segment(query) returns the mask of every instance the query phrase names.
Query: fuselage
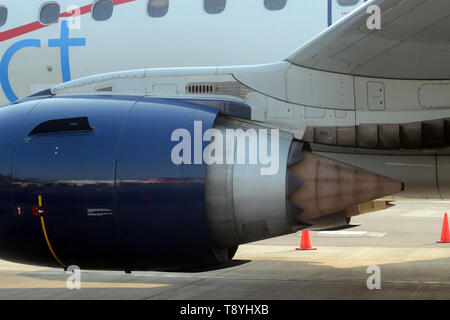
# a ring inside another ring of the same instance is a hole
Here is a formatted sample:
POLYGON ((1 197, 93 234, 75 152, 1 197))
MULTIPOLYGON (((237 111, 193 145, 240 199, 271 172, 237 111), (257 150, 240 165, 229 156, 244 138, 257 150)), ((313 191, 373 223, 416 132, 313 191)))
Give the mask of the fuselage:
POLYGON ((225 7, 220 13, 210 14, 205 9, 209 1, 197 0, 192 1, 170 0, 166 15, 154 18, 148 14, 149 0, 115 0, 112 16, 104 21, 95 21, 93 11, 94 0, 75 1, 80 10, 74 7, 74 0, 54 1, 59 4, 60 14, 57 22, 47 25, 40 23, 41 9, 47 2, 41 0, 21 1, 2 0, 0 7, 7 8, 7 20, 0 28, 0 71, 1 77, 0 106, 56 84, 87 76, 109 72, 143 68, 219 66, 260 64, 281 61, 296 49, 364 2, 363 0, 348 2, 344 6, 340 0, 288 0, 280 10, 269 10, 264 0, 224 1, 225 7))

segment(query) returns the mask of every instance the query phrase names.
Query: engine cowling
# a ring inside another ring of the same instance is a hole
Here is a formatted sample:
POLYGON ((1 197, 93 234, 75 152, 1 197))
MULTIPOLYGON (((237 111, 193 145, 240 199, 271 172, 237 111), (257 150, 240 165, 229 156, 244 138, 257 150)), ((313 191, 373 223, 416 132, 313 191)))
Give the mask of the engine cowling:
MULTIPOLYGON (((201 122, 204 131, 213 128, 222 131, 231 128, 256 126, 249 122, 245 125, 228 117, 218 117, 220 109, 184 100, 121 96, 79 96, 34 99, 0 109, 0 235, 0 258, 17 262, 55 267, 77 265, 83 269, 136 270, 161 270, 192 267, 226 261, 231 258, 240 244, 289 233, 311 225, 311 221, 340 211, 352 205, 401 191, 401 183, 334 161, 312 154, 302 142, 294 141, 290 135, 280 135, 279 169, 275 175, 260 175, 259 165, 223 164, 175 164, 171 156, 175 142, 170 140, 172 133, 182 127, 194 136, 196 132, 195 121, 201 122)), ((209 144, 207 140, 200 143, 202 150, 209 144)))
MULTIPOLYGON (((401 182, 376 174, 312 153, 308 145, 300 141, 293 140, 291 136, 281 134, 279 138, 279 169, 276 174, 270 175, 259 174, 264 164, 238 164, 237 146, 230 157, 235 159, 233 164, 214 164, 206 167, 206 191, 207 217, 214 249, 218 256, 225 260, 230 249, 241 244, 283 235, 307 228, 317 230, 348 226, 352 217, 363 212, 357 205, 392 194, 402 192, 403 186, 401 182)), ((213 127, 224 133, 231 128, 245 130, 256 126, 241 123, 238 125, 234 122, 219 118, 213 127)), ((250 144, 246 144, 245 154, 251 154, 250 144)), ((377 209, 364 209, 369 212, 377 209)), ((267 147, 270 149, 270 139, 267 147)), ((261 134, 256 130, 255 135, 261 134)), ((223 153, 227 153, 224 146, 223 153)))

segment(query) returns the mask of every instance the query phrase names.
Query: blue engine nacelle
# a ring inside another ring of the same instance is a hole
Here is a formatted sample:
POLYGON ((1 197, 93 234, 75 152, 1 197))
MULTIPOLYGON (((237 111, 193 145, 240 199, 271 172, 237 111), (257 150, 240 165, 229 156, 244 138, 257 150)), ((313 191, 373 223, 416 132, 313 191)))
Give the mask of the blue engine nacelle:
POLYGON ((292 135, 275 130, 270 140, 261 142, 267 131, 262 124, 250 121, 250 107, 239 103, 223 101, 167 99, 106 95, 100 96, 32 97, 17 104, 0 108, 0 258, 12 261, 54 267, 76 265, 83 269, 134 270, 157 270, 180 269, 214 264, 229 260, 241 244, 285 234, 316 225, 329 227, 345 225, 356 212, 355 205, 401 191, 402 183, 311 153, 302 142, 293 140, 292 135), (216 132, 213 144, 233 130, 239 137, 237 145, 217 147, 216 152, 234 160, 230 163, 202 161, 203 152, 209 143, 203 133, 212 127, 216 132), (191 153, 188 161, 173 161, 173 152, 180 141, 171 141, 177 129, 193 137, 194 163, 190 165, 191 153), (242 150, 249 158, 269 146, 277 168, 270 174, 262 174, 264 163, 239 162, 242 150), (246 143, 246 136, 257 144, 246 143))
POLYGON ((68 266, 74 264, 85 269, 140 270, 180 268, 216 263, 217 259, 212 249, 205 214, 205 165, 175 165, 171 160, 171 133, 178 128, 185 128, 193 132, 193 120, 202 121, 204 127, 212 127, 219 109, 177 100, 135 97, 99 96, 93 97, 72 97, 31 100, 0 109, 0 244, 0 257, 11 261, 49 266, 68 266))

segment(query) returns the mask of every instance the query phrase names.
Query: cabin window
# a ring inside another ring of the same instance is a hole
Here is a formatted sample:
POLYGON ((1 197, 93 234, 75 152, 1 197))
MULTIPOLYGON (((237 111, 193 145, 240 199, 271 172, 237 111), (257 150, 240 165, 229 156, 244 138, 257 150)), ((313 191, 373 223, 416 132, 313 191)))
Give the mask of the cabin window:
POLYGON ((351 6, 355 5, 360 1, 358 0, 338 0, 338 4, 342 6, 351 6))
POLYGON ((169 7, 169 0, 148 0, 147 12, 150 17, 162 17, 166 15, 168 11, 169 7))
POLYGON ((280 10, 284 8, 286 6, 287 0, 264 0, 264 4, 267 10, 280 10))
POLYGON ((92 8, 92 15, 94 20, 99 21, 105 21, 111 18, 112 17, 114 5, 112 0, 97 0, 94 4, 92 8))
POLYGON ((60 7, 58 3, 46 3, 41 7, 39 15, 39 20, 41 24, 47 25, 55 23, 57 23, 60 15, 60 7))
POLYGON ((7 20, 8 12, 7 8, 2 6, 1 8, 0 6, 0 27, 4 25, 5 25, 5 24, 7 20))
POLYGON ((204 0, 204 10, 209 14, 218 14, 224 11, 224 10, 226 6, 226 0, 204 0))

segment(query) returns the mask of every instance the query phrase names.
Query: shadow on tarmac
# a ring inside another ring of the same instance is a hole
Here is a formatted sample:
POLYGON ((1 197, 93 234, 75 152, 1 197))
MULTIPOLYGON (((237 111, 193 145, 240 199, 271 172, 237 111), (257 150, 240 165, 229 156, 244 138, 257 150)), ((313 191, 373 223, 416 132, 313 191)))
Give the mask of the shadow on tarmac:
MULTIPOLYGON (((135 299, 226 300, 230 299, 237 300, 278 300, 331 299, 335 300, 348 299, 352 300, 369 299, 450 299, 450 258, 441 258, 437 259, 413 261, 379 265, 381 272, 381 290, 368 290, 367 281, 372 274, 367 272, 367 266, 339 268, 303 261, 273 260, 235 260, 227 264, 180 272, 134 272, 130 275, 114 272, 88 271, 81 273, 81 282, 105 282, 105 288, 75 290, 38 288, 18 289, 0 289, 2 299, 135 299), (167 284, 170 286, 151 288, 107 288, 108 283, 146 283, 167 284)), ((21 277, 52 281, 66 281, 69 274, 57 269, 49 269, 45 271, 33 271, 16 274, 21 277)))

